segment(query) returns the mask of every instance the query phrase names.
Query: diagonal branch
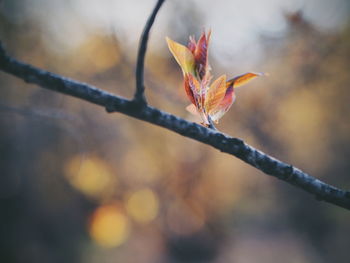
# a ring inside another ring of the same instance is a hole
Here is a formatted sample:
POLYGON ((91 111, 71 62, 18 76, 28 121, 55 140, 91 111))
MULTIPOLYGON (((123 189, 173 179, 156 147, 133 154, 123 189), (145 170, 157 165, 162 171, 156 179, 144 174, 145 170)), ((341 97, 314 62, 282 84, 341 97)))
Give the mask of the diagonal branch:
POLYGON ((247 144, 241 139, 231 137, 219 132, 188 121, 150 106, 146 105, 140 109, 132 100, 126 99, 96 88, 87 84, 72 80, 21 62, 9 56, 0 44, 0 70, 17 77, 29 83, 36 84, 43 88, 66 94, 105 107, 108 112, 119 112, 138 119, 160 126, 184 136, 193 139, 211 146, 223 152, 233 155, 245 162, 267 174, 273 176, 309 193, 315 196, 318 200, 322 200, 350 210, 350 191, 342 190, 325 183, 290 165, 276 159, 258 150, 247 144))
POLYGON ((140 104, 146 105, 146 99, 144 93, 145 88, 144 85, 144 64, 145 56, 147 48, 149 33, 154 22, 156 16, 160 8, 165 0, 158 0, 156 5, 147 21, 140 39, 140 41, 137 59, 136 72, 136 91, 134 96, 134 100, 140 104))

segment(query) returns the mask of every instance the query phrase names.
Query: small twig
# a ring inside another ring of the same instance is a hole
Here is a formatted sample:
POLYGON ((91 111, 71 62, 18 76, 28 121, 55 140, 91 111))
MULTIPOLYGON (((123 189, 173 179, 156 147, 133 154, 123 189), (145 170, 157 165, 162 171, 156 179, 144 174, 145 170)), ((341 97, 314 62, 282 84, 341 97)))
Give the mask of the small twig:
POLYGON ((215 130, 217 130, 215 126, 213 121, 212 120, 210 116, 208 116, 209 125, 208 128, 215 130))
POLYGON ((145 56, 147 48, 149 33, 154 22, 156 16, 160 8, 165 0, 158 0, 156 5, 147 21, 141 36, 139 46, 137 58, 136 73, 136 89, 134 97, 134 101, 141 105, 146 105, 147 103, 144 93, 145 88, 144 85, 144 64, 145 56))

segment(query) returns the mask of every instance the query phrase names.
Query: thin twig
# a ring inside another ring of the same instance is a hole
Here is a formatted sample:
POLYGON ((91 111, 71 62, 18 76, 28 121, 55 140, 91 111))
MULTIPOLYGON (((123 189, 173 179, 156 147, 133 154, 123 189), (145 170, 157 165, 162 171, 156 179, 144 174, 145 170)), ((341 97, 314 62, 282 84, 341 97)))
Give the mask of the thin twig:
POLYGON ((217 130, 215 126, 213 121, 209 115, 208 118, 209 124, 208 128, 210 128, 214 130, 217 130))
POLYGON ((231 137, 227 135, 191 122, 147 105, 142 108, 135 107, 134 101, 123 98, 96 88, 87 84, 75 81, 35 67, 31 65, 21 62, 7 55, 0 42, 0 69, 29 83, 36 84, 44 88, 76 97, 89 102, 105 107, 108 112, 119 112, 138 119, 160 126, 184 136, 188 137, 211 146, 223 152, 233 155, 245 162, 267 174, 273 176, 309 193, 315 196, 318 200, 322 200, 344 208, 350 210, 350 191, 342 190, 325 183, 290 165, 276 159, 262 152, 247 144, 241 139, 231 137))
POLYGON ((144 85, 144 66, 145 54, 146 54, 149 35, 149 33, 154 22, 156 16, 160 8, 164 2, 166 0, 158 0, 158 1, 151 14, 147 21, 141 36, 139 46, 137 59, 136 74, 136 89, 134 97, 134 101, 141 105, 146 105, 147 103, 144 93, 145 88, 144 85))

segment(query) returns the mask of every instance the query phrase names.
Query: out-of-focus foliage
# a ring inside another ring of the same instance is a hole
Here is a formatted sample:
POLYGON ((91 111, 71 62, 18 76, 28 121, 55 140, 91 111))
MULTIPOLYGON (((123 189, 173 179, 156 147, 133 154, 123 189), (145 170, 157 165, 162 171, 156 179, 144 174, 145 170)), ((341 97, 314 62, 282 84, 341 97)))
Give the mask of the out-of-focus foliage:
MULTIPOLYGON (((350 217, 347 211, 318 201, 301 191, 269 177, 228 155, 155 126, 118 114, 108 114, 100 107, 24 83, 11 76, 0 72, 0 262, 7 262, 201 262, 224 262, 349 263, 348 247, 350 232, 350 217)), ((275 35, 261 33, 259 43, 263 49, 260 59, 250 60, 249 69, 271 73, 269 78, 258 80, 236 93, 239 98, 217 128, 239 138, 330 183, 349 189, 350 154, 349 95, 350 73, 350 26, 340 27, 332 31, 326 31, 307 20, 302 12, 283 15, 287 33, 275 35)), ((54 1, 45 1, 46 17, 39 17, 19 0, 1 2, 0 11, 0 37, 10 52, 18 58, 38 66, 125 96, 134 94, 134 46, 124 40, 131 38, 118 31, 112 34, 104 29, 89 30, 78 46, 60 50, 54 49, 49 45, 56 41, 42 31, 43 21, 58 27, 52 20, 56 6, 54 1)), ((184 108, 189 103, 183 90, 181 72, 166 49, 165 37, 169 32, 159 32, 155 23, 156 38, 151 40, 164 47, 156 52, 152 48, 147 56, 146 78, 147 94, 152 105, 191 120, 184 108)), ((185 40, 190 32, 202 32, 200 17, 195 9, 178 4, 177 10, 163 27, 185 40)), ((218 60, 212 60, 212 66, 218 69, 215 75, 225 72, 240 73, 240 65, 246 61, 232 60, 232 67, 228 68, 218 60)), ((74 11, 66 13, 66 21, 72 21, 72 33, 78 25, 83 28, 90 26, 74 19, 74 11)), ((235 27, 227 17, 221 26, 229 30, 235 27)), ((250 48, 244 51, 246 58, 256 53, 250 48)), ((146 18, 149 9, 137 11, 146 18)), ((219 36, 214 33, 211 41, 220 41, 219 36)), ((223 50, 210 49, 211 54, 218 54, 223 50)), ((75 8, 79 1, 70 1, 75 8)), ((124 1, 115 1, 117 7, 124 1)))

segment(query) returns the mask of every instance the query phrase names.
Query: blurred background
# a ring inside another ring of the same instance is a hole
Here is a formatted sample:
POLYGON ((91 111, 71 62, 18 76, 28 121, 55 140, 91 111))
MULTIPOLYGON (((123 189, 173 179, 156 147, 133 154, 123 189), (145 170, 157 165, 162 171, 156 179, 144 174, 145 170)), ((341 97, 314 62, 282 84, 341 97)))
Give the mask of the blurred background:
MULTIPOLYGON (((107 114, 101 107, 25 83, 0 71, 0 263, 63 262, 101 263, 118 262, 155 263, 159 262, 268 263, 274 262, 297 263, 350 263, 350 211, 317 200, 309 194, 266 175, 231 156, 166 130, 117 113, 107 114)), ((345 0, 247 0, 243 1, 167 0, 159 13, 152 32, 146 64, 146 94, 152 105, 192 121, 185 109, 189 102, 182 87, 182 73, 166 47, 165 36, 185 44, 191 34, 198 37, 204 29, 211 29, 210 63, 215 77, 225 73, 231 77, 250 71, 268 72, 270 77, 258 79, 237 91, 237 100, 231 109, 221 120, 218 129, 301 169, 326 182, 349 190, 350 152, 350 60, 350 46, 349 1, 345 0)), ((155 0, 102 0, 98 1, 68 0, 1 0, 0 5, 0 38, 12 56, 31 64, 130 98, 134 92, 134 72, 138 39, 147 18, 154 5, 155 0)))

